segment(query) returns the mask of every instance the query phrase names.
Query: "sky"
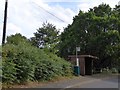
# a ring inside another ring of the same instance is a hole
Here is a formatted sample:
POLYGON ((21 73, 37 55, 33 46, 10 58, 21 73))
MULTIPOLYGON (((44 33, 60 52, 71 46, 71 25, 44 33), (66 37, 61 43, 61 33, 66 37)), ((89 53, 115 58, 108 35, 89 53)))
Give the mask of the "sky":
MULTIPOLYGON (((51 23, 56 26, 56 28, 60 30, 61 33, 66 26, 67 28, 67 25, 72 23, 72 20, 74 16, 78 14, 79 10, 85 11, 85 12, 89 10, 89 8, 92 8, 99 5, 100 4, 104 3, 108 4, 113 8, 117 5, 120 0, 8 0, 8 7, 7 24, 6 35, 9 36, 13 34, 20 33, 28 38, 32 37, 35 35, 32 33, 36 32, 39 27, 42 27, 43 22, 47 22, 51 23)), ((4 14, 5 0, 0 0, 0 44, 2 41, 2 35, 4 18, 4 14)))

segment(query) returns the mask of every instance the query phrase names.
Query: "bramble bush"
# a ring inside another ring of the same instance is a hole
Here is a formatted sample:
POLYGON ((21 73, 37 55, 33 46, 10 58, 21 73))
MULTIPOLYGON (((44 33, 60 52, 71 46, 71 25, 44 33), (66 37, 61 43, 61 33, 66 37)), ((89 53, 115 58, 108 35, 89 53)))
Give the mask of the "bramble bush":
POLYGON ((3 73, 2 78, 3 83, 9 83, 7 84, 18 83, 24 83, 28 81, 34 81, 49 80, 53 79, 55 77, 70 75, 72 74, 71 64, 63 59, 58 57, 58 56, 49 52, 47 52, 42 49, 40 49, 30 45, 28 42, 22 42, 18 44, 17 45, 8 43, 9 44, 4 45, 2 49, 2 69, 3 73))

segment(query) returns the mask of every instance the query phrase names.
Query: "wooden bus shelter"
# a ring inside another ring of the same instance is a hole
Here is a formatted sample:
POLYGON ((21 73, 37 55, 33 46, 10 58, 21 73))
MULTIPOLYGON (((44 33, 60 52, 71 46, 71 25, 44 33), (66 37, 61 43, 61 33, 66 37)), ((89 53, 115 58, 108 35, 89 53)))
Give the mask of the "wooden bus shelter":
MULTIPOLYGON (((78 55, 77 58, 79 59, 80 73, 80 74, 84 76, 85 75, 92 75, 93 73, 93 65, 94 67, 93 63, 94 65, 94 60, 97 60, 99 58, 91 55, 78 55)), ((75 65, 76 65, 76 55, 69 55, 68 58, 69 61, 75 65)))

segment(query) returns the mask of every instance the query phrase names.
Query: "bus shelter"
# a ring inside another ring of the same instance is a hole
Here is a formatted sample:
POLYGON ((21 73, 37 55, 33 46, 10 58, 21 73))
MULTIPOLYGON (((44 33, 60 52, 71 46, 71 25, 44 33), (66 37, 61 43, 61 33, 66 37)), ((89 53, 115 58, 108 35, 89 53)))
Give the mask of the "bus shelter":
MULTIPOLYGON (((95 61, 99 58, 91 55, 78 55, 77 57, 79 61, 80 70, 80 74, 84 76, 85 75, 92 75, 93 73, 94 65, 94 61, 95 61)), ((69 55, 68 58, 69 61, 75 65, 76 61, 76 55, 69 55)))

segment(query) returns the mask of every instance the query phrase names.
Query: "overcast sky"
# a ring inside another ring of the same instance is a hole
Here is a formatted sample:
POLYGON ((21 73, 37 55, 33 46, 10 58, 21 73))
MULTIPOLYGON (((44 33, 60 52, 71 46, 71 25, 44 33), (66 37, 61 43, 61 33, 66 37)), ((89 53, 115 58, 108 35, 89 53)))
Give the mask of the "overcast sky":
MULTIPOLYGON (((61 31, 63 31, 63 28, 67 26, 67 25, 72 23, 72 20, 74 16, 78 14, 79 10, 86 11, 90 9, 88 8, 93 8, 94 6, 98 6, 99 4, 104 3, 109 4, 113 9, 115 5, 118 5, 118 3, 120 0, 8 0, 8 10, 7 27, 7 36, 12 35, 10 34, 20 33, 28 38, 32 37, 34 32, 36 32, 36 28, 37 29, 42 26, 42 23, 47 21, 55 25, 61 31)), ((0 44, 2 40, 2 38, 3 23, 4 13, 4 6, 5 0, 0 0, 0 36, 0 44)))

